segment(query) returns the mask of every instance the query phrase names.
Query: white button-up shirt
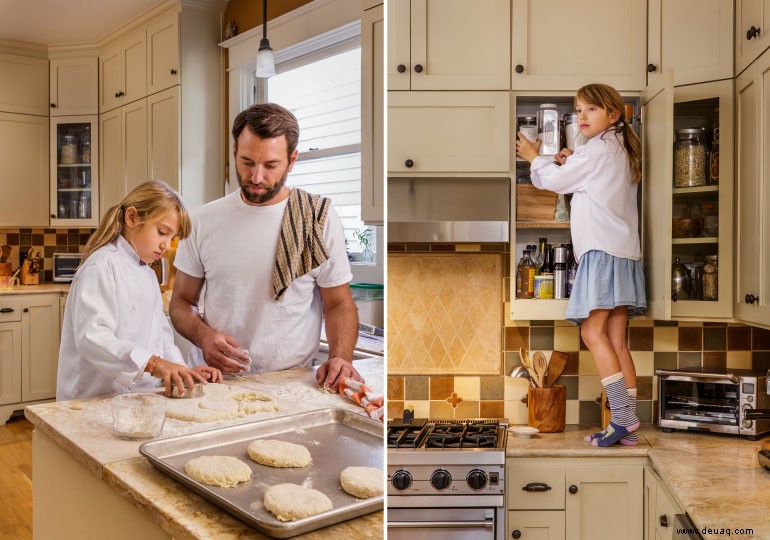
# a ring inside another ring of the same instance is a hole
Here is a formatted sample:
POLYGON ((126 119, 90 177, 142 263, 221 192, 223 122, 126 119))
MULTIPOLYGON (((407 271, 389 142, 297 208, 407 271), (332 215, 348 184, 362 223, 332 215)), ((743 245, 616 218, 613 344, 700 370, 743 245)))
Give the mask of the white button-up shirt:
POLYGON ((165 314, 156 275, 150 267, 141 262, 133 247, 120 235, 114 244, 107 244, 92 254, 76 273, 71 286, 65 309, 58 365, 57 400, 64 400, 153 389, 160 384, 160 380, 143 371, 152 354, 173 362, 184 364, 181 353, 173 341, 173 332, 165 314))

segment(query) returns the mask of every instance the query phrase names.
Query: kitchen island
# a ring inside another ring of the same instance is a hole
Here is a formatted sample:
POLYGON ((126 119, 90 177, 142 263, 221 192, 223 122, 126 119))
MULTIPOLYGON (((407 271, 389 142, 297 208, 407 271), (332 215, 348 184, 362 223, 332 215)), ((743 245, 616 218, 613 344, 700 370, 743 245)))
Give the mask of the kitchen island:
POLYGON ((539 434, 530 439, 522 439, 509 435, 507 454, 510 463, 512 458, 649 458, 651 465, 679 504, 688 514, 705 539, 727 539, 727 534, 707 531, 732 530, 731 538, 747 538, 770 539, 770 472, 758 465, 757 456, 761 443, 734 436, 684 432, 664 433, 655 426, 645 426, 640 430, 639 444, 635 446, 614 446, 610 448, 597 448, 583 441, 583 437, 596 431, 596 427, 568 426, 563 433, 539 434), (751 534, 740 534, 736 529, 751 529, 751 534))
MULTIPOLYGON (((266 537, 155 469, 138 451, 141 441, 127 441, 117 438, 113 430, 109 396, 36 405, 26 408, 25 415, 35 426, 33 437, 33 538, 62 540, 91 538, 132 539, 257 539, 266 537)), ((227 379, 226 384, 247 387, 272 396, 278 402, 279 412, 254 414, 235 420, 206 423, 194 423, 167 419, 160 437, 164 438, 323 408, 340 408, 365 414, 363 409, 343 396, 327 392, 316 385, 313 368, 296 368, 291 370, 227 379)), ((303 535, 307 539, 384 538, 383 512, 376 512, 303 535)), ((384 392, 384 366, 382 358, 356 361, 355 367, 373 389, 384 392)))

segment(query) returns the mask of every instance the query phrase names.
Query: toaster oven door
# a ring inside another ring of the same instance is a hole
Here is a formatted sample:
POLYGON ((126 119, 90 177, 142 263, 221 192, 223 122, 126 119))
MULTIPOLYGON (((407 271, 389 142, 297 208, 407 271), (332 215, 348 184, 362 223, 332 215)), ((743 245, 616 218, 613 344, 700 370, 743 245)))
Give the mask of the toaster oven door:
POLYGON ((686 377, 661 378, 660 407, 660 426, 704 428, 717 432, 738 433, 740 416, 740 384, 727 379, 701 379, 686 377))

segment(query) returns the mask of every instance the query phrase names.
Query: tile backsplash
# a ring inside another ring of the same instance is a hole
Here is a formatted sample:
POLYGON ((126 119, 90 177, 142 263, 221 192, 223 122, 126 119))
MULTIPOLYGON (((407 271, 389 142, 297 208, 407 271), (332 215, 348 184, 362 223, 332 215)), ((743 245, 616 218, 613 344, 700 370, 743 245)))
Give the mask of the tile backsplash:
POLYGON ((31 247, 37 254, 38 250, 44 258, 43 274, 42 279, 47 282, 53 281, 53 253, 81 253, 94 229, 62 229, 40 228, 0 228, 0 245, 9 245, 12 249, 9 261, 13 263, 14 269, 19 266, 20 253, 27 253, 31 247))

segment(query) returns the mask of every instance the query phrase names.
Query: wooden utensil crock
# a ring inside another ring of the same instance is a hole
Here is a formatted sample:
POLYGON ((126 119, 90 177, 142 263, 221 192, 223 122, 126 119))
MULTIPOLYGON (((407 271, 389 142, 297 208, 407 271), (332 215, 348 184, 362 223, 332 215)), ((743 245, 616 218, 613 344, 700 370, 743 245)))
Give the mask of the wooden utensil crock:
POLYGON ((540 388, 528 387, 528 425, 532 427, 538 428, 540 432, 549 433, 561 432, 565 430, 566 414, 566 387, 562 385, 557 385, 547 388, 540 388))

